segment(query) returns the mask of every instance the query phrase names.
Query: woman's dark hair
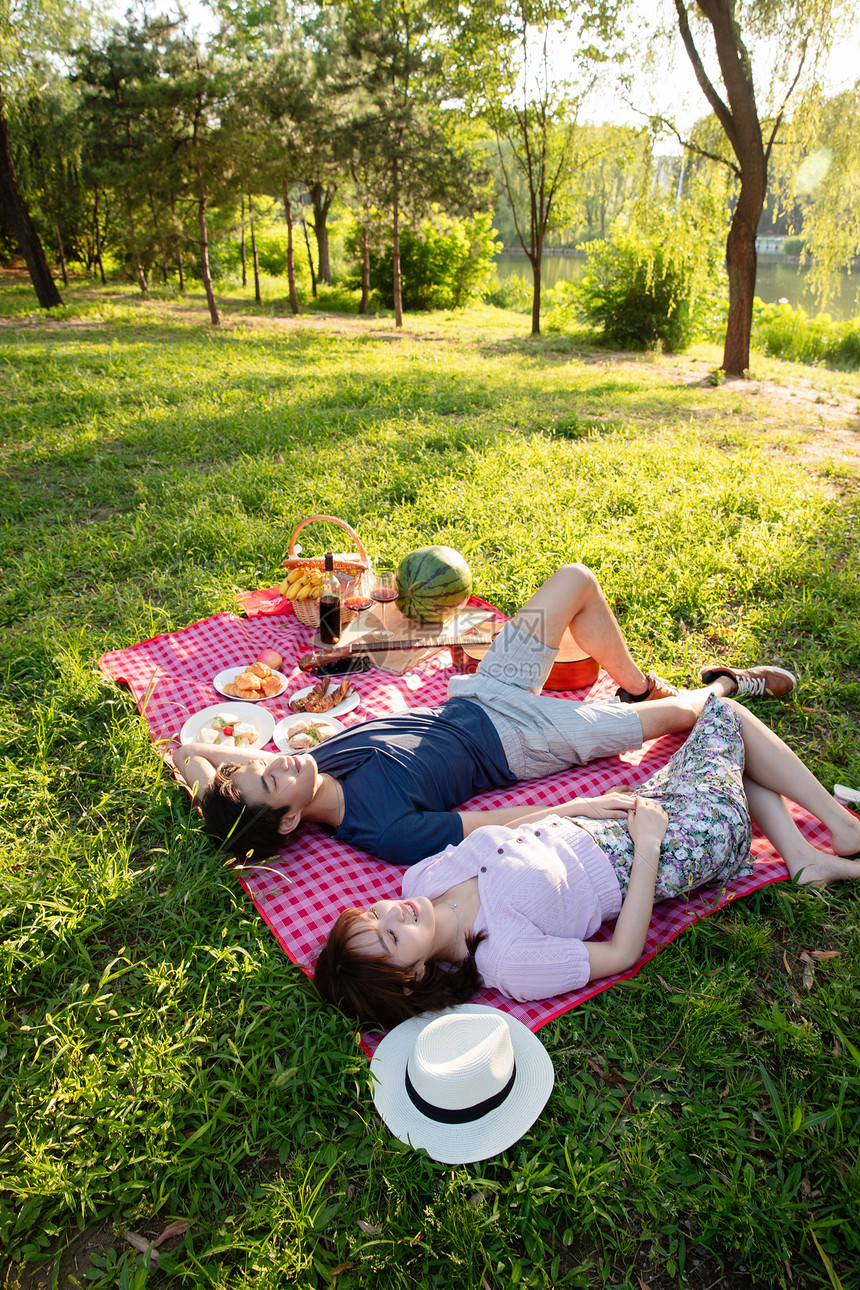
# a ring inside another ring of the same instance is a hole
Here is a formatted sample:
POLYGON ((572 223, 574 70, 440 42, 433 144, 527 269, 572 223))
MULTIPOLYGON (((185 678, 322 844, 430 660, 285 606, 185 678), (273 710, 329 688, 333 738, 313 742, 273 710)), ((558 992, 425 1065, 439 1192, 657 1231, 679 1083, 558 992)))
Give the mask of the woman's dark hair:
POLYGON ((213 780, 202 796, 199 804, 207 831, 220 845, 222 849, 232 854, 240 861, 251 857, 262 859, 276 854, 284 844, 285 838, 278 828, 284 808, 263 807, 251 809, 245 806, 233 777, 238 768, 237 763, 225 763, 217 768, 213 780))
POLYGON ((351 908, 341 912, 314 966, 314 984, 322 999, 358 1021, 362 1026, 388 1028, 423 1012, 434 1011, 466 1001, 481 988, 482 983, 474 957, 477 947, 486 936, 484 932, 466 937, 467 957, 455 970, 445 971, 434 960, 427 963, 424 975, 420 981, 414 978, 412 967, 398 967, 381 955, 359 953, 351 947, 356 932, 355 923, 364 911, 351 908))

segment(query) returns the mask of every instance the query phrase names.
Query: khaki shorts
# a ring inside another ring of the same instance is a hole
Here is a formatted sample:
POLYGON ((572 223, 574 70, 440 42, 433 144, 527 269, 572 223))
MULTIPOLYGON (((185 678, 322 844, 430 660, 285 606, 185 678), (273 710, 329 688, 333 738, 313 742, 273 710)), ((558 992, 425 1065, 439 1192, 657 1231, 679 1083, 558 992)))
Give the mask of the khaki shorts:
POLYGON ((642 747, 643 731, 634 706, 613 699, 592 704, 540 695, 557 652, 509 622, 487 652, 475 674, 450 678, 447 697, 465 698, 484 708, 498 733, 512 773, 519 779, 537 778, 569 767, 642 747))

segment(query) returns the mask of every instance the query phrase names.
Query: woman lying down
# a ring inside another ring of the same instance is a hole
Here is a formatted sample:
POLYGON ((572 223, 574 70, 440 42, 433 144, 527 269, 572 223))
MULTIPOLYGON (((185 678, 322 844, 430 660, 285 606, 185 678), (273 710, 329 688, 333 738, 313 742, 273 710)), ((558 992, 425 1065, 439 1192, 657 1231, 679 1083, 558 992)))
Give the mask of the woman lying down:
POLYGON ((750 874, 751 817, 774 846, 799 884, 860 878, 860 820, 835 800, 785 744, 744 707, 717 697, 710 699, 685 745, 634 794, 619 790, 593 799, 575 799, 547 813, 532 808, 511 825, 479 828, 460 843, 409 868, 404 876, 401 900, 378 900, 367 909, 342 911, 315 966, 315 983, 321 996, 367 1026, 392 1026, 414 1015, 464 1001, 484 985, 521 1001, 551 997, 632 967, 642 955, 654 902, 750 874), (829 829, 834 854, 819 851, 803 838, 786 807, 785 797, 808 809, 829 829), (610 941, 591 940, 602 922, 617 919, 610 941))

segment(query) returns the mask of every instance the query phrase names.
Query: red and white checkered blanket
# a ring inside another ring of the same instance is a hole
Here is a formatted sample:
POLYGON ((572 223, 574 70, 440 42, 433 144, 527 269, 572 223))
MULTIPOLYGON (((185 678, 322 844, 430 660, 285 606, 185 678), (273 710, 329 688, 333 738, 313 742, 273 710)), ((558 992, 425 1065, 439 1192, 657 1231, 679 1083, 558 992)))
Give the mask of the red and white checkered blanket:
MULTIPOLYGON (((147 721, 153 741, 165 752, 172 748, 186 717, 220 699, 210 682, 221 669, 252 662, 264 648, 275 648, 283 657, 282 671, 290 678, 286 695, 309 683, 295 663, 308 650, 311 634, 291 613, 260 613, 256 601, 246 607, 259 615, 247 620, 227 612, 102 657, 99 665, 107 675, 129 687, 147 721)), ((399 894, 401 871, 337 841, 312 824, 264 867, 239 879, 292 961, 308 971, 337 913, 344 908, 399 894)), ((633 969, 555 998, 527 1004, 517 1003, 490 989, 476 998, 516 1015, 533 1031, 618 981, 630 976, 683 929, 734 899, 787 876, 787 869, 766 840, 756 834, 753 845, 754 875, 732 881, 728 890, 702 888, 693 895, 663 902, 655 908, 642 957, 633 969)), ((591 796, 621 786, 636 786, 663 765, 682 742, 681 736, 667 736, 636 751, 500 791, 483 794, 464 804, 466 809, 485 809, 520 804, 554 806, 574 795, 591 796)), ((441 704, 452 669, 449 651, 438 652, 402 678, 375 669, 351 678, 362 699, 359 707, 342 718, 345 727, 410 708, 441 704)), ((829 836, 819 821, 794 806, 794 816, 811 842, 828 847, 829 836)), ((613 694, 614 684, 604 672, 592 687, 564 697, 600 699, 613 694)), ((265 703, 277 720, 289 712, 285 697, 265 703)), ((366 1036, 365 1049, 370 1052, 380 1036, 366 1036)))

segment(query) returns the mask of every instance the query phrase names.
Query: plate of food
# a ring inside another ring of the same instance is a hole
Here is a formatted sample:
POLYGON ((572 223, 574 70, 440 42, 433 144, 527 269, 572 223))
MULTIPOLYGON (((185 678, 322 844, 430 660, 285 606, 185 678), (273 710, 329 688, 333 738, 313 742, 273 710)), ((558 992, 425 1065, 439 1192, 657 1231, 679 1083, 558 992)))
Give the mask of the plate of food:
POLYGON ((226 703, 222 702, 200 710, 188 718, 183 725, 179 737, 181 744, 194 742, 208 744, 221 748, 260 748, 271 740, 275 723, 274 718, 268 710, 245 703, 226 703))
POLYGON ((295 692, 289 696, 289 707, 294 712, 314 715, 341 716, 357 707, 361 701, 361 697, 353 687, 348 677, 339 682, 329 677, 325 677, 314 686, 306 687, 295 692))
POLYGON ((213 678, 212 684, 218 692, 228 698, 235 699, 245 702, 257 702, 277 697, 283 693, 289 680, 282 672, 273 669, 259 660, 245 667, 239 666, 224 669, 213 678))
POLYGON ((313 715, 284 717, 276 724, 272 737, 275 746, 282 752, 311 752, 321 743, 346 729, 342 723, 326 713, 318 716, 313 715))

